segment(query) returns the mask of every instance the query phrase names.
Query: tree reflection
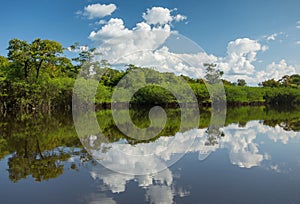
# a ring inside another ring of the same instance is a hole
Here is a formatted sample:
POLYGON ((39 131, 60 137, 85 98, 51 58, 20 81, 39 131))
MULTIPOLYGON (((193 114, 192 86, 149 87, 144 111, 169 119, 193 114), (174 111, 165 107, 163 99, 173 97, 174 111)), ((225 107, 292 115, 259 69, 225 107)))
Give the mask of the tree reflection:
MULTIPOLYGON (((64 173, 67 168, 75 170, 79 169, 79 164, 72 161, 71 158, 75 157, 79 158, 81 162, 91 161, 91 156, 83 149, 74 127, 73 121, 71 115, 53 115, 27 114, 8 117, 0 117, 0 161, 7 156, 9 177, 13 182, 17 182, 22 179, 32 176, 38 182, 55 178, 64 173)), ((234 124, 244 124, 241 126, 246 126, 249 121, 256 120, 263 121, 263 124, 273 127, 277 126, 286 131, 300 131, 300 113, 299 109, 280 111, 275 109, 262 107, 241 107, 228 110, 225 125, 234 124)), ((158 139, 161 136, 170 136, 175 135, 180 125, 180 111, 175 109, 167 109, 168 120, 166 126, 158 136, 148 141, 135 141, 123 135, 114 124, 110 109, 97 112, 97 119, 105 122, 101 123, 101 128, 105 136, 105 141, 97 139, 92 144, 89 138, 80 138, 86 146, 91 145, 97 147, 103 143, 108 143, 126 139, 128 144, 134 144, 151 142, 158 139)), ((217 146, 221 138, 225 136, 223 131, 217 120, 211 124, 210 119, 212 114, 207 110, 202 110, 199 126, 201 128, 207 128, 205 133, 206 139, 202 142, 206 146, 217 146)), ((149 123, 148 115, 148 111, 132 110, 130 113, 136 125, 140 127, 147 127, 149 123)), ((187 121, 185 127, 190 128, 189 121, 187 121)), ((88 119, 84 125, 89 125, 88 119)), ((122 116, 122 112, 120 112, 120 117, 122 116)), ((227 137, 231 137, 227 133, 227 137)), ((126 125, 126 120, 123 124, 126 125)))
POLYGON ((264 123, 262 124, 267 125, 273 127, 275 127, 277 125, 287 131, 300 131, 300 118, 291 118, 293 119, 288 119, 281 121, 283 120, 268 120, 264 121, 264 123))
POLYGON ((30 152, 30 155, 18 155, 16 154, 8 160, 9 172, 9 178, 14 182, 18 181, 25 178, 30 175, 37 181, 39 182, 43 180, 47 180, 58 177, 59 175, 63 174, 64 168, 64 164, 63 162, 69 159, 71 155, 68 153, 61 151, 55 153, 52 151, 50 152, 40 153, 34 152, 36 153, 30 152))
POLYGON ((205 143, 206 146, 213 146, 219 143, 218 142, 218 141, 220 138, 225 136, 225 134, 222 130, 221 131, 219 127, 215 126, 209 126, 205 132, 207 135, 207 141, 205 143))
MULTIPOLYGON (((38 182, 55 178, 62 174, 63 174, 66 163, 67 160, 73 156, 78 155, 83 156, 82 160, 89 160, 90 158, 83 152, 78 152, 81 150, 66 147, 81 147, 80 141, 78 139, 72 123, 71 117, 61 116, 52 117, 47 115, 32 114, 15 116, 14 120, 12 122, 12 118, 6 118, 1 121, 1 135, 0 140, 1 156, 2 158, 8 155, 10 155, 8 159, 8 167, 9 177, 14 183, 31 175, 38 182)), ((76 164, 72 164, 70 168, 72 169, 76 169, 76 164)))

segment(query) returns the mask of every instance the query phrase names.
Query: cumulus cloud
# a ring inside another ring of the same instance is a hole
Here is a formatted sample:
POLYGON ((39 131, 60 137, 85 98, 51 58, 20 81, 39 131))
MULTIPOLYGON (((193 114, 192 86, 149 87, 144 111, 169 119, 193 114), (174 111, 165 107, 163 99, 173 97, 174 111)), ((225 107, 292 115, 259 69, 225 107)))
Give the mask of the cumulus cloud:
MULTIPOLYGON (((215 151, 219 148, 226 148, 230 150, 230 158, 233 164, 245 168, 250 168, 254 166, 259 166, 264 158, 263 154, 259 154, 258 144, 255 143, 256 135, 254 130, 255 124, 250 123, 246 128, 242 130, 236 125, 229 126, 228 130, 234 130, 233 134, 231 131, 224 130, 226 137, 222 138, 215 146, 206 146, 207 138, 205 133, 206 129, 193 129, 183 133, 178 133, 172 137, 161 137, 153 143, 141 143, 134 146, 127 144, 113 143, 100 145, 99 150, 91 151, 94 158, 102 162, 102 164, 111 169, 117 170, 119 172, 130 172, 136 175, 141 175, 148 172, 155 172, 155 170, 166 169, 169 163, 174 155, 180 155, 186 152, 199 152, 199 159, 204 159, 211 153, 215 151), (109 150, 104 152, 100 150, 104 148, 109 150), (187 149, 188 144, 194 144, 187 149), (113 161, 118 161, 118 163, 114 163, 113 161)), ((115 192, 122 192, 127 179, 133 179, 133 175, 127 175, 127 177, 119 178, 111 173, 106 175, 102 180, 113 188, 115 192), (104 179, 109 178, 109 182, 104 179)), ((147 186, 153 182, 151 178, 141 177, 143 181, 141 183, 142 186, 147 186)), ((172 179, 165 174, 160 180, 164 180, 167 184, 172 182, 172 179)))
POLYGON ((283 144, 287 144, 292 140, 300 136, 299 135, 299 134, 293 131, 286 131, 281 127, 278 125, 277 124, 274 128, 270 127, 264 129, 263 132, 264 132, 268 135, 269 139, 270 139, 274 142, 281 142, 283 144))
POLYGON ((256 61, 256 56, 258 52, 263 52, 268 48, 261 44, 256 40, 253 40, 248 38, 240 38, 235 40, 228 43, 227 50, 227 56, 223 58, 219 58, 217 63, 218 63, 220 68, 225 72, 224 78, 230 80, 235 81, 239 78, 243 78, 249 81, 253 80, 253 75, 255 71, 255 67, 252 63, 256 61))
POLYGON ((152 7, 151 9, 147 9, 146 13, 143 13, 143 16, 142 16, 146 23, 150 25, 156 25, 158 24, 163 25, 168 23, 172 21, 173 19, 172 14, 171 16, 171 12, 168 8, 156 7, 152 7))
POLYGON ((296 44, 299 45, 300 45, 300 41, 296 41, 296 44))
POLYGON ((154 142, 137 144, 133 146, 129 144, 116 142, 108 144, 101 144, 97 150, 91 152, 94 158, 101 160, 101 163, 106 162, 105 166, 121 172, 128 172, 128 168, 137 174, 130 175, 126 174, 121 174, 108 170, 94 170, 90 173, 94 179, 99 178, 114 192, 124 192, 127 181, 135 179, 139 182, 139 186, 144 187, 152 185, 154 180, 169 186, 173 183, 172 173, 168 170, 167 165, 172 156, 188 152, 198 152, 200 161, 204 159, 210 154, 220 148, 225 148, 229 150, 231 163, 243 168, 250 168, 256 166, 260 166, 263 160, 268 160, 272 157, 267 153, 260 150, 259 143, 255 142, 257 134, 264 134, 270 139, 275 142, 281 141, 283 144, 287 144, 290 139, 299 138, 300 134, 287 131, 278 126, 274 128, 265 126, 257 121, 250 121, 245 127, 241 128, 235 123, 224 128, 225 137, 221 137, 216 145, 210 146, 206 145, 207 140, 206 129, 193 129, 182 133, 178 133, 172 137, 161 137, 154 142), (165 170, 157 174, 145 175, 140 174, 146 172, 150 169, 160 168, 164 167, 165 170), (100 152, 105 146, 106 152, 100 152), (119 161, 114 166, 113 161, 119 161), (185 148, 192 143, 188 150, 185 148))
POLYGON ((91 32, 89 38, 92 40, 96 41, 96 40, 100 41, 104 41, 110 39, 121 37, 126 37, 132 31, 130 31, 126 28, 125 28, 123 20, 118 18, 111 18, 100 30, 96 32, 94 31, 91 32))
POLYGON ((87 17, 89 19, 100 18, 111 15, 116 9, 117 8, 115 4, 111 4, 105 5, 107 4, 102 4, 96 3, 98 4, 93 4, 89 5, 84 8, 84 11, 80 11, 76 13, 87 17))
POLYGON ((218 63, 220 68, 227 74, 229 78, 233 75, 246 75, 246 77, 254 73, 255 66, 252 64, 256 59, 257 52, 266 50, 266 47, 262 45, 258 42, 247 38, 237 39, 234 41, 229 42, 227 49, 227 56, 223 58, 212 55, 209 55, 204 52, 181 54, 175 53, 171 51, 165 46, 163 46, 166 40, 172 35, 176 35, 176 32, 171 31, 171 27, 169 24, 159 25, 168 22, 167 20, 160 20, 160 24, 157 26, 152 26, 145 22, 137 23, 133 29, 126 28, 122 19, 112 18, 99 30, 91 32, 89 38, 95 42, 99 43, 98 52, 102 53, 104 57, 112 63, 117 60, 120 63, 126 64, 131 63, 144 67, 148 66, 155 67, 160 71, 165 72, 173 72, 176 74, 183 74, 195 78, 200 77, 204 77, 205 70, 202 63, 218 63))
POLYGON ((265 80, 273 78, 276 80, 278 80, 283 77, 281 76, 295 74, 296 72, 296 70, 294 66, 288 65, 286 61, 283 59, 278 63, 272 62, 271 64, 267 65, 266 70, 261 71, 257 72, 257 77, 262 80, 265 80))
MULTIPOLYGON (((135 175, 130 175, 122 174, 112 171, 111 171, 100 165, 94 166, 91 172, 90 173, 94 180, 100 179, 103 183, 99 188, 102 189, 109 190, 113 193, 121 193, 126 191, 126 185, 130 182, 137 182, 139 187, 145 189, 146 191, 145 195, 146 199, 150 203, 172 203, 174 196, 178 195, 178 196, 182 197, 186 196, 191 193, 183 187, 178 186, 175 188, 172 172, 168 169, 155 174, 150 174, 141 176, 135 175)), ((111 201, 111 199, 102 196, 102 194, 93 194, 88 200, 95 202, 96 201, 104 203, 104 201, 111 201)))
MULTIPOLYGON (((232 124, 223 128, 225 136, 218 139, 218 144, 211 146, 206 145, 207 138, 205 133, 206 129, 193 129, 182 133, 178 133, 172 137, 161 137, 155 141, 150 143, 142 143, 134 145, 126 144, 121 144, 122 148, 126 154, 122 153, 118 156, 112 152, 115 147, 119 152, 120 143, 111 143, 111 148, 103 154, 108 154, 108 159, 111 161, 115 159, 118 161, 118 165, 124 168, 142 168, 146 169, 152 166, 161 165, 156 162, 166 162, 172 155, 187 151, 184 144, 193 141, 193 145, 188 150, 189 153, 199 153, 199 159, 205 159, 212 153, 221 148, 226 148, 228 150, 231 163, 241 168, 250 168, 262 165, 264 160, 271 160, 271 155, 264 151, 264 145, 260 146, 261 142, 257 142, 257 135, 263 135, 266 137, 259 137, 264 141, 269 139, 274 142, 280 142, 287 145, 291 140, 300 139, 300 134, 292 131, 285 131, 281 126, 272 127, 266 126, 262 123, 258 121, 249 121, 243 129, 237 124, 232 124), (160 156, 160 160, 151 160, 141 157, 138 161, 131 156, 127 157, 126 155, 137 155, 142 153, 147 154, 153 153, 160 156), (175 143, 171 148, 165 149, 165 145, 171 142, 175 143)), ((142 175, 132 175, 124 174, 109 170, 102 165, 98 165, 93 167, 90 173, 93 179, 99 179, 103 181, 104 188, 109 190, 113 193, 120 193, 126 191, 126 185, 131 181, 137 182, 140 188, 146 189, 146 200, 153 203, 171 203, 175 195, 182 196, 188 195, 190 192, 180 187, 174 187, 177 185, 176 178, 169 168, 157 173, 142 175)), ((103 199, 102 196, 94 196, 93 200, 98 200, 103 199)), ((269 168, 277 171, 279 168, 274 165, 269 168)), ((104 198, 111 202, 113 202, 110 198, 104 198)), ((93 143, 95 138, 91 137, 93 143)))
POLYGON ((123 20, 118 18, 111 18, 100 30, 91 32, 89 38, 95 42, 99 44, 98 51, 101 52, 106 59, 113 62, 118 59, 122 56, 127 55, 134 52, 142 50, 152 50, 156 49, 167 39, 171 32, 171 27, 167 24, 163 26, 156 27, 152 27, 148 24, 144 22, 138 23, 133 29, 129 29, 125 27, 123 20))
MULTIPOLYGON (((266 51, 268 47, 257 40, 246 38, 239 38, 229 42, 227 46, 227 51, 225 56, 221 57, 210 54, 210 55, 199 49, 192 52, 188 51, 184 53, 173 50, 168 43, 169 39, 180 34, 176 31, 172 29, 172 21, 181 21, 187 19, 186 16, 179 14, 173 14, 177 9, 171 10, 167 8, 159 7, 154 7, 146 10, 142 16, 144 20, 138 23, 132 28, 126 27, 122 19, 118 18, 112 18, 107 21, 99 21, 102 27, 98 30, 92 31, 88 37, 96 44, 97 52, 102 53, 102 58, 107 60, 113 65, 118 63, 117 67, 122 64, 133 64, 143 67, 152 67, 161 72, 173 72, 178 75, 182 74, 194 78, 203 78, 205 74, 205 68, 202 63, 214 63, 218 64, 218 68, 225 72, 223 78, 232 81, 242 78, 246 80, 248 84, 256 84, 270 76, 270 71, 281 74, 273 68, 276 65, 269 65, 265 71, 257 71, 255 65, 258 53, 266 51)), ((189 46, 193 43, 181 43, 174 42, 175 46, 182 50, 189 46)), ((273 40, 284 33, 280 32, 265 37, 268 41, 273 40)), ((287 69, 281 68, 281 70, 285 70, 284 73, 289 74, 293 71, 291 66, 286 65, 287 69)))
MULTIPOLYGON (((232 164, 237 165, 240 167, 245 168, 251 168, 255 166, 260 166, 260 163, 263 161, 264 157, 263 155, 259 153, 258 144, 255 143, 256 135, 256 133, 251 124, 248 124, 246 128, 241 130, 237 129, 232 133, 226 130, 225 135, 227 136, 220 142, 226 147, 230 150, 230 159, 232 164)), ((236 128, 236 124, 235 126, 231 126, 236 128)))
POLYGON ((107 22, 102 21, 103 25, 99 30, 90 32, 89 38, 99 46, 97 51, 103 54, 103 57, 112 63, 118 61, 118 63, 132 63, 141 66, 156 66, 165 69, 165 71, 172 71, 171 68, 175 66, 179 69, 188 69, 177 61, 179 60, 168 60, 167 57, 162 56, 159 54, 168 52, 168 48, 164 47, 163 45, 170 35, 177 32, 171 30, 171 21, 181 21, 186 19, 186 16, 179 14, 173 16, 171 13, 177 10, 169 10, 168 8, 154 7, 147 10, 143 15, 144 21, 138 23, 132 28, 125 27, 123 20, 119 18, 112 18, 107 22), (147 52, 148 49, 154 52, 147 52), (139 52, 141 51, 147 51, 145 52, 139 52))

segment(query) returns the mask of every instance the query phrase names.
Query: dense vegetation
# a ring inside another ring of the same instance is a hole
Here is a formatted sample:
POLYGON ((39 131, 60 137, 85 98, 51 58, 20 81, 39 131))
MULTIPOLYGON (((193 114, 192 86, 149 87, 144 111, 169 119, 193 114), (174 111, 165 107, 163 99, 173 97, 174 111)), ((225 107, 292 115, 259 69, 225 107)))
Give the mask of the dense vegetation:
MULTIPOLYGON (((122 71, 112 69, 107 61, 103 60, 99 62, 95 62, 93 58, 96 54, 94 49, 85 50, 87 49, 80 50, 76 44, 68 48, 78 52, 78 56, 71 59, 67 58, 64 54, 65 50, 60 43, 50 40, 35 39, 32 43, 17 39, 12 39, 9 43, 7 57, 0 56, 0 109, 3 113, 6 110, 24 110, 28 111, 34 109, 49 111, 52 109, 71 109, 74 82, 79 72, 85 72, 87 76, 82 78, 82 91, 90 84, 85 83, 88 78, 91 83, 99 83, 95 99, 96 104, 106 104, 110 103, 112 94, 116 86, 121 79, 131 71, 142 69, 133 65, 129 65, 122 71), (93 70, 83 69, 86 64, 92 65, 93 70)), ((248 87, 245 80, 240 79, 233 83, 223 80, 227 97, 227 102, 232 105, 255 104, 293 104, 300 103, 300 75, 294 75, 290 76, 284 76, 278 81, 272 79, 259 83, 259 87, 248 87)), ((209 95, 207 87, 210 83, 221 79, 223 72, 216 69, 216 65, 206 64, 207 72, 205 79, 193 79, 186 76, 176 76, 172 73, 161 73, 149 68, 143 68, 147 73, 140 76, 138 80, 134 79, 128 82, 138 83, 142 83, 146 81, 150 85, 138 91, 131 100, 132 104, 172 104, 177 102, 173 94, 155 84, 160 83, 167 83, 171 81, 179 81, 183 79, 187 81, 197 97, 199 104, 209 105, 213 99, 209 95)), ((80 94, 76 95, 83 100, 85 96, 80 94)), ((190 100, 187 94, 186 100, 190 100)))

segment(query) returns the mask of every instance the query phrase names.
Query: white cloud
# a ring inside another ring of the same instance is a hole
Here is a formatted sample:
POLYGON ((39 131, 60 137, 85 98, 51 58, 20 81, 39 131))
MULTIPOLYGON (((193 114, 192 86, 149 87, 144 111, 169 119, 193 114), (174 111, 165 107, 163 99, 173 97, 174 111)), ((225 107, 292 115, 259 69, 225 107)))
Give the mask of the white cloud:
MULTIPOLYGON (((103 144, 98 148, 99 150, 91 151, 93 157, 106 167, 119 172, 125 172, 137 175, 141 175, 147 172, 154 172, 160 169, 166 169, 171 160, 172 156, 181 154, 187 152, 199 152, 199 158, 206 158, 210 153, 215 151, 219 148, 227 148, 230 152, 230 157, 232 164, 245 168, 249 168, 260 165, 264 158, 264 154, 259 153, 258 145, 254 141, 256 138, 255 130, 257 121, 256 122, 247 124, 246 128, 242 130, 236 125, 232 125, 224 130, 226 137, 219 139, 219 144, 212 146, 206 146, 207 136, 205 133, 206 129, 193 129, 183 133, 178 133, 172 137, 161 137, 154 142, 150 143, 141 143, 134 146, 127 144, 113 143, 107 144, 103 144), (189 144, 193 144, 188 150, 186 149, 189 144), (230 130, 235 129, 234 134, 226 129, 230 130), (104 152, 100 151, 104 148, 109 150, 104 152), (118 163, 114 163, 113 161, 118 161, 118 163)), ((106 184, 110 183, 111 188, 116 192, 122 192, 125 187, 126 180, 133 179, 133 175, 128 175, 122 179, 112 174, 108 174, 111 176, 106 175, 103 179, 106 184), (109 181, 104 180, 109 178, 109 181)), ((149 186, 153 181, 143 177, 139 179, 143 178, 139 185, 143 186, 149 186)), ((170 184, 173 180, 165 174, 160 180, 165 180, 166 183, 170 184)))
MULTIPOLYGON (((124 56, 143 50, 154 50, 164 43, 166 39, 170 36, 171 32, 171 28, 169 24, 162 25, 154 27, 144 22, 137 23, 135 27, 131 29, 126 28, 122 19, 116 18, 111 18, 100 30, 91 32, 89 38, 95 42, 99 44, 98 51, 102 53, 105 58, 111 62, 113 62, 118 59, 124 56)), ((138 60, 133 63, 141 66, 140 60, 138 60)))
MULTIPOLYGON (((220 57, 213 55, 209 55, 203 51, 181 53, 179 54, 175 52, 166 45, 167 40, 173 36, 177 35, 177 31, 172 30, 171 22, 184 20, 187 18, 181 14, 171 15, 177 9, 169 10, 168 8, 154 7, 147 10, 143 15, 144 21, 138 23, 132 28, 127 28, 124 24, 123 20, 119 18, 112 18, 106 22, 103 20, 97 24, 103 24, 101 28, 90 33, 89 38, 94 41, 97 47, 97 52, 102 53, 102 57, 106 59, 112 64, 133 64, 144 67, 153 67, 162 72, 173 72, 178 75, 183 74, 195 78, 199 78, 204 77, 205 71, 202 63, 214 63, 218 64, 218 68, 225 72, 223 78, 232 81, 242 78, 246 80, 248 84, 256 84, 270 76, 270 73, 280 74, 276 69, 272 69, 271 65, 267 67, 267 70, 261 71, 256 70, 254 63, 258 61, 256 58, 258 53, 266 51, 268 47, 260 42, 249 38, 238 38, 228 43, 226 56, 220 57)), ((281 32, 264 37, 268 40, 275 40, 278 36, 284 34, 281 32)), ((287 73, 293 71, 291 66, 286 65, 287 69, 282 68, 283 65, 279 65, 280 69, 287 73)), ((181 47, 191 45, 187 43, 189 45, 179 45, 180 49, 181 47)))
POLYGON ((296 69, 294 66, 288 65, 286 61, 283 59, 278 63, 272 62, 271 64, 267 65, 266 70, 260 71, 257 72, 257 79, 258 77, 261 81, 274 78, 276 80, 278 80, 283 77, 281 76, 294 74, 296 73, 296 69))
POLYGON ((179 54, 171 52, 167 47, 161 47, 168 38, 172 35, 177 35, 171 29, 170 24, 160 25, 155 27, 143 22, 138 23, 134 28, 130 29, 126 28, 122 19, 111 18, 100 30, 91 32, 89 38, 94 41, 100 44, 98 50, 106 59, 112 63, 118 59, 118 63, 122 63, 126 64, 131 63, 138 66, 149 67, 156 67, 158 71, 165 72, 173 72, 178 75, 183 74, 195 78, 204 77, 204 70, 203 63, 218 63, 220 69, 221 69, 228 75, 224 76, 230 79, 235 79, 240 77, 240 75, 245 75, 244 78, 251 80, 249 75, 253 74, 255 68, 252 63, 256 60, 256 56, 257 52, 266 50, 266 46, 262 45, 256 41, 247 38, 237 39, 235 41, 229 42, 227 50, 227 55, 224 59, 213 55, 209 55, 204 52, 200 52, 192 54, 179 54), (234 74, 236 78, 233 77, 234 74))
MULTIPOLYGON (((92 172, 91 170, 90 174, 94 180, 100 179, 104 183, 98 188, 102 189, 109 190, 113 193, 121 193, 126 191, 126 184, 130 181, 137 182, 139 187, 145 189, 146 193, 145 192, 146 201, 149 201, 149 203, 172 203, 174 196, 185 197, 191 193, 183 187, 178 186, 176 189, 174 179, 175 177, 169 169, 165 169, 165 170, 155 174, 150 174, 141 176, 135 175, 130 175, 122 174, 112 171, 111 171, 100 165, 93 166, 92 172)), ((102 194, 93 194, 88 200, 94 203, 99 202, 104 203, 104 201, 111 201, 111 198, 103 197, 102 194)))
POLYGON ((103 26, 98 32, 92 31, 89 37, 91 40, 98 41, 103 41, 120 37, 131 37, 128 35, 132 32, 125 28, 123 20, 118 18, 111 18, 108 22, 108 23, 103 26))
POLYGON ((236 129, 233 133, 230 132, 226 130, 225 131, 226 138, 225 136, 221 141, 224 146, 230 150, 230 159, 232 164, 237 165, 240 167, 245 168, 250 168, 256 166, 260 166, 260 163, 263 161, 264 157, 262 154, 259 154, 258 143, 257 145, 254 141, 256 138, 256 133, 251 123, 247 124, 246 128, 241 130, 237 129, 235 124, 230 127, 236 129))
POLYGON ((256 56, 259 51, 264 52, 268 47, 261 45, 258 41, 247 38, 240 38, 235 40, 228 43, 227 50, 227 56, 224 58, 219 58, 218 62, 219 66, 224 72, 224 78, 228 80, 235 81, 239 78, 243 78, 248 81, 253 79, 253 75, 255 72, 255 67, 252 63, 256 61, 256 56))
POLYGON ((300 45, 300 41, 296 41, 296 44, 299 45, 300 45))
POLYGON ((151 9, 147 9, 146 13, 143 13, 143 18, 146 22, 147 24, 151 25, 155 25, 159 24, 162 25, 167 24, 173 20, 173 17, 171 16, 171 12, 168 8, 156 7, 152 7, 151 9))
POLYGON ((81 11, 77 12, 77 14, 81 14, 81 15, 85 16, 90 19, 99 18, 100 18, 111 15, 116 9, 117 8, 115 4, 111 4, 105 5, 107 4, 102 4, 96 3, 98 4, 92 4, 85 7, 83 12, 81 11))
POLYGON ((270 139, 274 142, 280 142, 284 144, 288 144, 290 140, 291 140, 297 137, 299 135, 296 132, 292 131, 286 131, 282 129, 283 128, 278 125, 277 125, 273 128, 268 128, 267 130, 267 134, 269 138, 270 139))
MULTIPOLYGON (((206 145, 207 139, 206 129, 193 129, 182 133, 178 133, 172 137, 159 137, 156 141, 148 143, 141 143, 133 145, 115 142, 110 144, 111 148, 104 152, 100 153, 101 149, 93 155, 97 161, 97 157, 95 154, 106 154, 109 161, 118 161, 117 165, 123 168, 149 169, 168 161, 171 156, 182 152, 186 152, 185 144, 193 141, 193 145, 188 149, 188 153, 199 152, 199 159, 204 159, 212 153, 221 148, 228 149, 230 160, 232 164, 241 168, 250 168, 263 165, 263 161, 267 160, 271 160, 272 156, 263 150, 265 145, 259 146, 269 139, 274 142, 280 142, 283 144, 287 144, 293 140, 299 141, 300 137, 299 133, 291 131, 286 131, 278 125, 274 128, 257 121, 249 121, 243 129, 236 124, 232 124, 223 128, 225 136, 218 139, 218 144, 211 146, 206 145), (152 160, 143 156, 136 160, 133 155, 139 155, 142 154, 153 154, 161 158, 158 160, 152 160), (171 141, 173 144, 170 148, 165 148, 171 141), (264 139, 260 142, 255 142, 258 140, 264 139)), ((182 188, 174 188, 177 184, 175 176, 169 168, 157 173, 144 175, 132 175, 124 174, 109 170, 101 164, 93 167, 90 173, 93 179, 99 179, 103 181, 103 185, 113 193, 120 193, 126 191, 126 184, 130 181, 137 182, 140 188, 146 189, 146 200, 153 203, 172 203, 173 195, 184 196, 190 193, 182 188)), ((275 171, 280 170, 279 166, 275 164, 269 168, 275 171)), ((90 138, 95 145, 95 135, 90 138)), ((93 200, 97 200, 95 196, 93 200)))
POLYGON ((181 21, 183 21, 187 19, 187 17, 183 15, 179 14, 176 15, 176 17, 175 15, 173 19, 178 22, 181 21))
POLYGON ((260 43, 258 43, 258 41, 247 38, 240 38, 230 42, 229 43, 227 47, 227 51, 228 55, 232 55, 243 56, 248 57, 251 61, 255 60, 256 52, 262 50, 262 47, 260 43))
POLYGON ((266 40, 270 41, 274 41, 276 38, 278 34, 276 33, 274 33, 268 36, 266 36, 266 40))

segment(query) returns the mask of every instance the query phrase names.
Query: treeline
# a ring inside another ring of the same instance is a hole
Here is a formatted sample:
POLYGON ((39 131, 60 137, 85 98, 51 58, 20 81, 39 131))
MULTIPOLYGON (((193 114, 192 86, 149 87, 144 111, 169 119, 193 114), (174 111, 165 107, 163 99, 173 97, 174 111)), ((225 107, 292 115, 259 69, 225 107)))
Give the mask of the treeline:
MULTIPOLYGON (((103 60, 95 62, 94 58, 97 54, 94 49, 80 49, 80 45, 74 44, 67 49, 76 51, 77 56, 71 59, 65 56, 66 49, 59 43, 55 41, 49 40, 36 39, 32 42, 16 39, 9 40, 8 57, 0 56, 0 109, 2 112, 6 110, 22 110, 29 111, 33 109, 48 111, 61 109, 70 110, 72 105, 72 97, 74 84, 75 80, 80 72, 84 72, 86 77, 82 77, 82 90, 88 90, 86 80, 99 82, 95 100, 96 104, 110 104, 112 94, 120 80, 130 72, 136 70, 143 69, 144 74, 137 79, 127 79, 129 83, 143 83, 147 82, 148 86, 141 89, 134 95, 131 102, 134 104, 172 104, 176 103, 176 99, 173 94, 158 86, 157 83, 179 82, 183 79, 188 82, 195 94, 199 103, 203 105, 209 105, 212 100, 208 91, 209 83, 222 80, 225 88, 228 103, 233 105, 254 104, 295 104, 300 103, 300 75, 285 76, 281 79, 277 81, 273 79, 261 82, 259 87, 248 87, 244 79, 240 79, 236 82, 231 82, 221 79, 223 72, 217 69, 215 65, 211 64, 206 64, 206 74, 205 79, 193 79, 186 76, 176 76, 172 73, 160 73, 150 68, 140 68, 133 65, 128 65, 124 71, 112 69, 110 65, 107 61, 103 60), (89 68, 83 68, 87 63, 89 68), (88 69, 92 66, 93 70, 88 69)), ((76 96, 84 100, 85 96, 83 91, 76 96)), ((188 93, 185 100, 189 100, 188 93)), ((180 86, 176 87, 180 91, 180 86)))
POLYGON ((72 95, 72 90, 75 78, 80 68, 73 65, 72 61, 63 55, 64 49, 60 43, 54 41, 37 39, 30 43, 17 39, 12 39, 9 43, 7 57, 0 56, 0 109, 5 110, 23 110, 42 109, 46 111, 51 109, 51 107, 59 107, 70 108, 72 95))

